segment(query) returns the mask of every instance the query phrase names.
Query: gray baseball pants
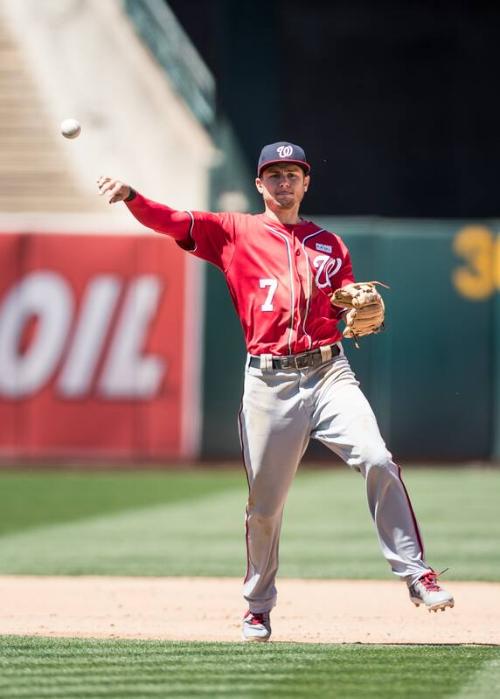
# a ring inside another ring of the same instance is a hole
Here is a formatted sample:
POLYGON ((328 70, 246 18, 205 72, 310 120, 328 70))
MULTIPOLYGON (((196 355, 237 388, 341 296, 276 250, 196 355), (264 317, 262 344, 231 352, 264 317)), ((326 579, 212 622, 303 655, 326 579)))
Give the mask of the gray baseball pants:
POLYGON ((289 489, 300 461, 311 438, 318 439, 364 477, 369 508, 376 528, 382 552, 395 574, 411 583, 430 570, 423 560, 423 548, 418 527, 400 472, 382 438, 374 415, 343 353, 318 367, 299 370, 277 370, 246 367, 244 392, 240 417, 240 437, 249 486, 249 495, 246 515, 248 568, 244 586, 244 596, 253 612, 269 611, 276 603, 277 593, 275 583, 278 566, 278 552, 283 510, 289 489))

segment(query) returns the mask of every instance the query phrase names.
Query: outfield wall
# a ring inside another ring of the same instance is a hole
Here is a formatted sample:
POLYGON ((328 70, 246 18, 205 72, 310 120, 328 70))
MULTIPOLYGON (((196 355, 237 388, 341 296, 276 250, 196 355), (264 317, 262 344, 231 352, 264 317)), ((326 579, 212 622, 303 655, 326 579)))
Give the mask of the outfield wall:
MULTIPOLYGON (((105 458, 141 461, 204 458, 240 458, 236 419, 241 396, 245 355, 241 332, 221 273, 180 251, 170 239, 143 231, 94 234, 57 232, 0 234, 0 454, 4 459, 105 458)), ((377 415, 386 441, 398 458, 441 459, 499 459, 500 453, 500 239, 497 222, 363 220, 317 219, 343 236, 349 245, 358 279, 379 279, 391 287, 384 292, 387 308, 387 328, 383 334, 363 339, 358 350, 347 340, 346 350, 377 415)), ((313 447, 309 455, 317 457, 327 452, 313 447)))
MULTIPOLYGON (((498 222, 432 221, 314 218, 322 225, 340 234, 350 247, 357 279, 380 279, 391 287, 384 295, 387 307, 387 327, 383 334, 362 340, 359 351, 347 340, 345 347, 362 385, 375 410, 388 445, 398 457, 430 459, 500 459, 500 239, 498 222)), ((236 456, 239 452, 235 421, 241 394, 244 351, 241 335, 221 275, 211 267, 207 272, 205 357, 210 370, 205 372, 204 393, 203 453, 208 456, 236 456), (230 339, 222 352, 220 338, 224 334, 230 339)), ((312 448, 310 456, 326 455, 326 449, 312 448)))

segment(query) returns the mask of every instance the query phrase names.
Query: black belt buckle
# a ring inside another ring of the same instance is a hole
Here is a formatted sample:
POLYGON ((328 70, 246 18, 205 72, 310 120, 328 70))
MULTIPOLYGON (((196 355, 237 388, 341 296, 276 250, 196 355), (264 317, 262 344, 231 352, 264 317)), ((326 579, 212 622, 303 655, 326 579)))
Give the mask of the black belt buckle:
POLYGON ((321 354, 320 350, 313 350, 308 352, 297 355, 291 355, 278 358, 276 362, 281 369, 293 369, 298 370, 307 368, 317 366, 321 363, 321 354))
POLYGON ((318 354, 316 349, 315 351, 298 355, 295 358, 296 369, 302 369, 307 368, 313 365, 313 360, 314 354, 318 354))
POLYGON ((277 368, 282 369, 294 369, 298 368, 296 365, 296 357, 289 355, 291 356, 280 357, 276 359, 277 368))

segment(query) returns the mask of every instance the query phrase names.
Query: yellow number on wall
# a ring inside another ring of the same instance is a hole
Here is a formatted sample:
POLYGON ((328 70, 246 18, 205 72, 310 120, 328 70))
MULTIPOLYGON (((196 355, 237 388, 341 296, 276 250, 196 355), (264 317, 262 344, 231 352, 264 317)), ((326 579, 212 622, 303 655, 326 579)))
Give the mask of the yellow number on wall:
POLYGON ((453 283, 459 293, 469 299, 480 300, 488 298, 495 291, 495 285, 500 289, 500 236, 497 241, 492 231, 484 226, 469 226, 462 229, 455 237, 453 244, 454 252, 465 260, 466 265, 455 270, 453 274, 453 283))
POLYGON ((493 273, 494 279, 494 283, 498 292, 500 289, 500 235, 497 235, 494 253, 493 273))

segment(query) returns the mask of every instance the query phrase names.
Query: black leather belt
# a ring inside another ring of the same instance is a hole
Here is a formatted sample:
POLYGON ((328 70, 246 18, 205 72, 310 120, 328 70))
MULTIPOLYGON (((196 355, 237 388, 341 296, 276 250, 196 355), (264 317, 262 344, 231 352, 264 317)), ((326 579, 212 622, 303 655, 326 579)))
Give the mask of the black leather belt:
MULTIPOLYGON (((318 367, 326 361, 323 357, 320 348, 303 353, 294 355, 278 356, 272 357, 272 368, 277 370, 286 369, 301 369, 313 367, 318 367)), ((261 361, 260 356, 250 356, 249 366, 257 368, 261 368, 261 361)), ((340 352, 339 346, 335 344, 330 346, 331 350, 331 358, 338 356, 340 352)))

